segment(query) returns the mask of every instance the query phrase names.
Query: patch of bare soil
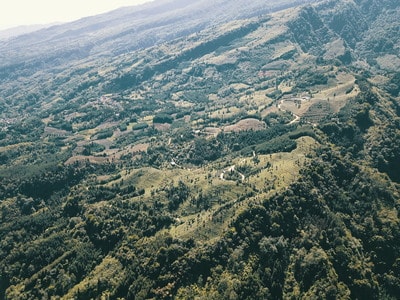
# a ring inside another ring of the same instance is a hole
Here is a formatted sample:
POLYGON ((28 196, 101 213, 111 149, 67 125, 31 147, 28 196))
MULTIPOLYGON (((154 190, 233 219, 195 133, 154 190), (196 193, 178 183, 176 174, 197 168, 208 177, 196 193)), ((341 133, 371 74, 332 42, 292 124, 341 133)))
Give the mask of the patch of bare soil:
POLYGON ((172 124, 165 123, 163 124, 155 123, 154 126, 157 130, 162 131, 166 131, 170 129, 171 125, 172 124))
POLYGON ((265 129, 266 126, 265 123, 257 119, 253 118, 252 118, 241 120, 235 124, 227 126, 224 129, 225 132, 234 132, 250 130, 260 130, 265 129))

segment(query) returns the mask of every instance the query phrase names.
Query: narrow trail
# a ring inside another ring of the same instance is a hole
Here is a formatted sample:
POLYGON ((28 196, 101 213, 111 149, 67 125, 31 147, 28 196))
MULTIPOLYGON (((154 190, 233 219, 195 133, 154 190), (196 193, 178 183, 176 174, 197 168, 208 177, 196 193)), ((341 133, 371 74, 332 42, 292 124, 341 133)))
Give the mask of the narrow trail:
MULTIPOLYGON (((220 177, 220 179, 225 181, 226 179, 225 180, 224 176, 226 172, 231 172, 235 171, 235 165, 230 166, 228 169, 222 171, 219 177, 220 177)), ((245 179, 245 176, 241 173, 237 171, 236 171, 239 175, 240 176, 242 181, 246 180, 245 179)))
POLYGON ((297 115, 292 113, 292 115, 296 118, 288 123, 290 126, 292 124, 300 121, 300 117, 297 115))
POLYGON ((277 107, 281 110, 285 112, 288 112, 292 114, 295 118, 295 119, 289 122, 288 125, 290 125, 300 121, 300 116, 297 115, 290 111, 286 110, 282 108, 281 107, 281 106, 284 102, 286 100, 280 100, 280 102, 279 102, 277 107))

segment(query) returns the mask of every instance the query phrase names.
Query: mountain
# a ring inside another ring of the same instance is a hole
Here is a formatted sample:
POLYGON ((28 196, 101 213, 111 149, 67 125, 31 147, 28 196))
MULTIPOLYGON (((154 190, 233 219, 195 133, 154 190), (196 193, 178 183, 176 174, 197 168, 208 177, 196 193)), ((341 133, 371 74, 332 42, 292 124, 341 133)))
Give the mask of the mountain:
POLYGON ((255 1, 243 8, 242 1, 229 1, 223 0, 213 1, 205 0, 193 2, 186 0, 163 0, 132 7, 126 7, 101 15, 82 19, 75 22, 47 28, 25 36, 20 36, 1 45, 0 49, 3 54, 0 58, 0 62, 5 65, 9 64, 13 65, 21 62, 34 64, 45 59, 45 63, 58 64, 57 58, 63 56, 63 62, 71 60, 100 55, 112 56, 151 46, 196 32, 209 26, 214 26, 235 19, 247 18, 301 3, 308 3, 314 0, 303 0, 271 1, 267 4, 263 1, 255 1))
POLYGON ((54 23, 50 24, 45 24, 27 25, 19 26, 7 29, 1 30, 0 33, 0 40, 6 40, 8 39, 17 37, 21 35, 25 35, 41 29, 47 28, 55 25, 59 25, 59 23, 54 23))
POLYGON ((400 6, 397 0, 254 1, 177 1, 154 2, 52 27, 0 42, 0 299, 396 299, 400 293, 400 223, 399 219, 400 155, 399 32, 400 6))

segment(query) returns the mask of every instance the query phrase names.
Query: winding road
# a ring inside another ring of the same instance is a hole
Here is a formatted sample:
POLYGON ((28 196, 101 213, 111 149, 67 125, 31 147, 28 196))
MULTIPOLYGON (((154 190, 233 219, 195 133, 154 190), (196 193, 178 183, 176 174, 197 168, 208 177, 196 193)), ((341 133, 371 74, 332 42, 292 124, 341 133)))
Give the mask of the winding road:
POLYGON ((288 125, 291 125, 292 124, 300 121, 300 116, 297 115, 292 112, 281 108, 282 103, 283 104, 285 100, 280 100, 277 107, 281 110, 285 112, 290 112, 295 118, 295 119, 289 122, 288 125))
MULTIPOLYGON (((226 172, 231 172, 235 171, 235 165, 230 166, 227 170, 223 170, 220 175, 221 176, 219 176, 221 180, 225 180, 224 176, 226 172)), ((241 173, 237 171, 236 172, 238 173, 242 180, 243 181, 245 180, 245 176, 241 173)))

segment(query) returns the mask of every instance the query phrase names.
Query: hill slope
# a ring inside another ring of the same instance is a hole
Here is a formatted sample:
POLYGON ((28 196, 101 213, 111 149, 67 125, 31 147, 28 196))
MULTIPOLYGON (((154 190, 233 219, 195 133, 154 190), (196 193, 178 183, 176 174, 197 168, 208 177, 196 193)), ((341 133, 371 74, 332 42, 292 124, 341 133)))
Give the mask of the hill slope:
POLYGON ((55 26, 22 36, 0 43, 0 60, 1 64, 10 68, 4 71, 10 73, 20 69, 19 64, 23 62, 25 70, 29 68, 30 72, 45 69, 50 66, 55 66, 88 57, 113 56, 163 43, 201 30, 208 27, 215 26, 236 19, 247 18, 288 7, 301 3, 309 3, 315 0, 303 0, 271 1, 267 4, 263 1, 254 1, 244 9, 241 1, 230 1, 222 0, 216 1, 202 0, 195 3, 185 0, 165 0, 151 2, 143 5, 131 7, 125 7, 102 15, 84 18, 74 22, 55 26))
POLYGON ((395 66, 399 59, 399 4, 396 0, 336 1, 278 2, 266 6, 263 2, 225 1, 200 1, 193 5, 186 1, 157 2, 51 28, 0 45, 2 56, 0 68, 0 219, 0 298, 16 299, 257 299, 317 298, 322 299, 395 299, 400 293, 400 231, 399 224, 400 142, 399 73, 395 66), (34 50, 19 52, 27 46, 34 50))

